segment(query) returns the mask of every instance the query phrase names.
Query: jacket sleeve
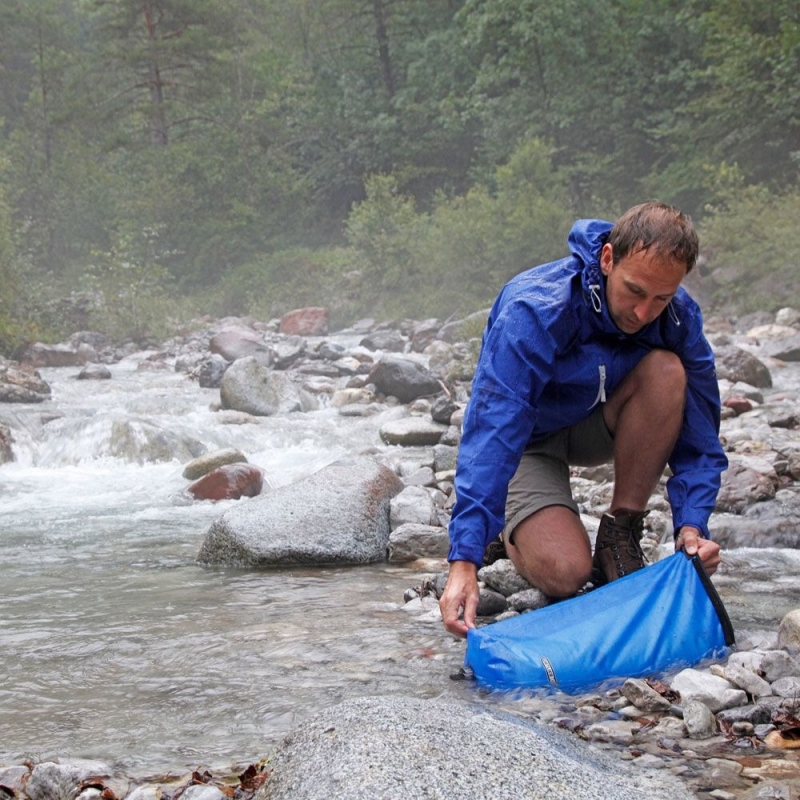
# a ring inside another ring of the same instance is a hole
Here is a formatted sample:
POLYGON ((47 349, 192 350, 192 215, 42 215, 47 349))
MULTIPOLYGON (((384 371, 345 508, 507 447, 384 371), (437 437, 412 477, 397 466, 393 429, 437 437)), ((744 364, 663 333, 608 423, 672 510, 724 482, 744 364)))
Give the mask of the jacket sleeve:
POLYGON ((536 402, 551 371, 556 349, 553 337, 536 309, 526 301, 516 300, 503 307, 498 315, 490 315, 465 417, 455 480, 456 500, 451 521, 449 561, 466 560, 481 565, 485 547, 503 528, 508 484, 518 466, 523 451, 530 437, 537 417, 536 402))
POLYGON ((714 509, 723 471, 727 468, 728 462, 719 438, 720 416, 720 399, 713 354, 709 345, 702 333, 702 325, 698 309, 694 325, 686 339, 680 354, 687 376, 686 403, 682 428, 669 462, 673 474, 666 483, 676 533, 684 524, 698 528, 706 538, 710 538, 708 520, 714 509))

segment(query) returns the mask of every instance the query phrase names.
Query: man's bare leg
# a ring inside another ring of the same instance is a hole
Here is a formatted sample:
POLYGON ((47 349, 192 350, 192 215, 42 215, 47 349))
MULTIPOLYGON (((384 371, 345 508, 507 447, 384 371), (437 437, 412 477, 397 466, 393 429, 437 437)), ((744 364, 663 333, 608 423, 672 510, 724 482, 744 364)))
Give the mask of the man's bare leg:
POLYGON ((506 540, 506 550, 517 571, 530 583, 547 595, 554 597, 567 597, 576 593, 591 577, 592 557, 589 537, 580 519, 571 509, 564 506, 548 506, 524 519, 513 531, 513 544, 506 540))
POLYGON ((685 402, 686 378, 682 363, 675 354, 664 350, 655 350, 648 354, 624 380, 604 407, 604 419, 614 437, 614 458, 615 480, 611 510, 626 509, 641 511, 646 509, 649 499, 658 484, 680 432, 685 402))

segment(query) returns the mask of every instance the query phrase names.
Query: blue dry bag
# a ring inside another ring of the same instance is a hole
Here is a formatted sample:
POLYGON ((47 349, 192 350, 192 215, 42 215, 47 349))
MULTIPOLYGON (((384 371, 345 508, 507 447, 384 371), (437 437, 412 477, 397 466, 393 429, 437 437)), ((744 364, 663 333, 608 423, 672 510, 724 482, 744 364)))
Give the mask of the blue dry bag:
POLYGON ((697 556, 689 557, 679 552, 663 560, 588 593, 528 613, 468 632, 465 662, 481 685, 494 689, 550 687, 569 692, 586 691, 606 682, 619 682, 627 678, 650 676, 673 669, 692 666, 705 659, 722 657, 734 642, 733 630, 723 604, 697 556))

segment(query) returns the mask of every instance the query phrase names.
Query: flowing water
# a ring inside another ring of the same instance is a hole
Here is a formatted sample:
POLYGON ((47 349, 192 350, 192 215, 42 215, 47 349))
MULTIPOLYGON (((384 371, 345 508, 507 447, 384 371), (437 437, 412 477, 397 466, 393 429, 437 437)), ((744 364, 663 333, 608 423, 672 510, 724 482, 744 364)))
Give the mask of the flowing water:
MULTIPOLYGON (((40 370, 53 389, 52 400, 36 406, 0 406, 0 419, 14 430, 16 462, 0 466, 0 764, 67 756, 99 758, 132 775, 199 767, 224 769, 261 758, 289 729, 321 708, 355 696, 387 694, 433 697, 451 694, 483 700, 468 683, 448 680, 463 659, 463 644, 448 637, 439 624, 421 621, 402 610, 403 590, 420 582, 420 575, 393 565, 278 571, 203 568, 194 559, 209 524, 235 501, 190 503, 181 472, 188 455, 166 461, 147 460, 154 447, 179 449, 195 440, 209 449, 237 447, 264 470, 272 487, 289 484, 354 451, 381 445, 377 432, 382 418, 344 418, 333 409, 261 419, 255 424, 223 424, 209 406, 218 401, 219 391, 200 389, 184 375, 168 371, 139 371, 134 358, 111 366, 112 381, 74 381, 75 369, 40 370)), ((773 628, 783 612, 800 604, 800 563, 784 557, 781 587, 771 581, 775 563, 742 555, 736 577, 721 577, 721 590, 735 620, 751 628, 773 628), (750 585, 743 593, 740 576, 749 575, 750 585)))

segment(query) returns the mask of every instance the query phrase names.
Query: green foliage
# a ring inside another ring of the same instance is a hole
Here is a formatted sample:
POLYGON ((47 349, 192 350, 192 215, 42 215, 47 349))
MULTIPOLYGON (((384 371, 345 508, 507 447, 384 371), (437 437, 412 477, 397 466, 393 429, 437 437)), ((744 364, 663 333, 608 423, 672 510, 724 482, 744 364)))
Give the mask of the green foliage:
POLYGON ((148 264, 130 259, 124 242, 117 249, 104 253, 96 253, 94 261, 88 268, 84 277, 85 287, 91 294, 93 302, 89 310, 89 326, 104 333, 113 341, 120 343, 132 341, 142 345, 162 340, 182 324, 181 305, 176 298, 171 277, 166 270, 152 263, 148 264))
POLYGON ((489 303, 506 280, 523 269, 565 254, 565 240, 572 220, 559 172, 552 167, 550 149, 536 139, 521 144, 507 165, 499 168, 495 177, 496 193, 479 184, 465 195, 451 199, 441 196, 431 212, 417 212, 413 199, 400 193, 394 176, 374 176, 367 182, 367 199, 356 205, 348 220, 347 233, 363 275, 365 286, 362 297, 389 315, 426 316, 470 312, 489 303))
POLYGON ((716 301, 745 311, 764 310, 774 311, 784 306, 797 306, 797 275, 800 268, 800 228, 796 222, 800 217, 800 185, 779 194, 772 193, 764 186, 737 186, 735 178, 728 180, 729 187, 723 194, 723 203, 710 209, 700 231, 704 251, 709 257, 709 268, 732 268, 737 279, 722 285, 716 293, 716 301))

